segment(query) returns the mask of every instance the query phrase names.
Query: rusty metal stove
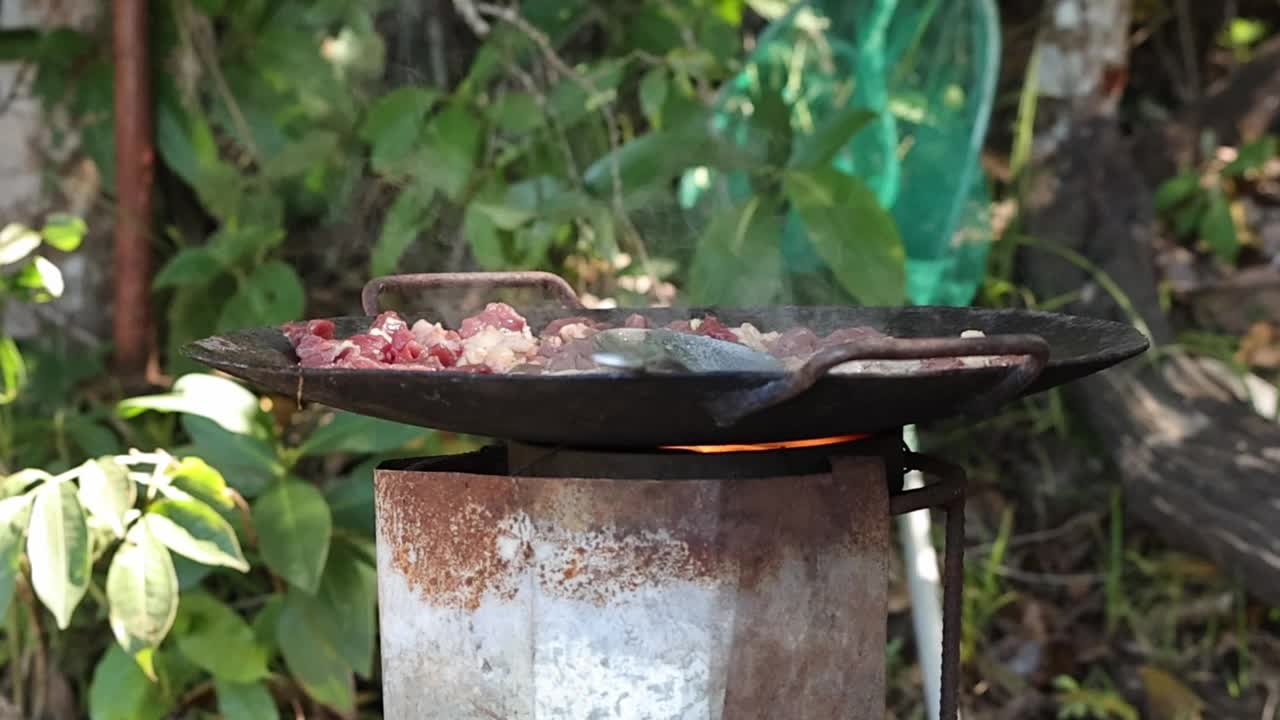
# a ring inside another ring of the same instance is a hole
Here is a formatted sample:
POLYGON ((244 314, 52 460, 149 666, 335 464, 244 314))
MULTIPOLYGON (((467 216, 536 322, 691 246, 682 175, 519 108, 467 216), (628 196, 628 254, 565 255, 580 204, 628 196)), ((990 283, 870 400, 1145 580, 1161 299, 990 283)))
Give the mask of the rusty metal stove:
POLYGON ((946 510, 942 717, 955 718, 962 558, 964 479, 958 468, 905 451, 898 433, 811 447, 709 453, 686 449, 606 452, 547 448, 509 443, 466 454, 385 463, 376 473, 377 553, 385 718, 389 720, 596 718, 711 720, 752 718, 879 719, 884 715, 889 516, 935 506, 946 510), (938 479, 922 488, 903 490, 902 475, 913 468, 938 479))
MULTIPOLYGON (((452 432, 570 446, 645 448, 678 442, 755 442, 859 432, 881 433, 859 441, 749 452, 708 453, 674 449, 608 452, 503 444, 472 454, 397 462, 376 472, 384 705, 388 719, 691 718, 882 718, 889 516, 931 506, 947 509, 941 715, 953 719, 956 707, 964 481, 957 469, 903 451, 900 426, 964 414, 984 415, 1013 399, 1077 380, 1143 353, 1150 344, 1132 325, 1030 311, 959 308, 715 307, 723 323, 782 331, 798 328, 832 337, 837 331, 870 327, 884 336, 849 338, 813 353, 798 370, 781 374, 729 371, 522 374, 303 366, 289 337, 277 327, 252 328, 198 341, 183 349, 187 356, 270 391, 374 417, 452 432), (909 362, 895 370, 835 372, 852 361, 909 362), (902 489, 901 476, 913 468, 940 479, 920 489, 902 489)), ((332 319, 336 338, 368 332, 384 293, 453 290, 489 300, 497 290, 535 289, 555 300, 519 309, 529 327, 543 328, 571 316, 623 328, 638 314, 653 329, 691 320, 689 308, 585 309, 564 279, 544 272, 403 275, 372 279, 361 294, 364 315, 332 319)), ((454 325, 466 316, 461 305, 436 298, 421 317, 454 325)))

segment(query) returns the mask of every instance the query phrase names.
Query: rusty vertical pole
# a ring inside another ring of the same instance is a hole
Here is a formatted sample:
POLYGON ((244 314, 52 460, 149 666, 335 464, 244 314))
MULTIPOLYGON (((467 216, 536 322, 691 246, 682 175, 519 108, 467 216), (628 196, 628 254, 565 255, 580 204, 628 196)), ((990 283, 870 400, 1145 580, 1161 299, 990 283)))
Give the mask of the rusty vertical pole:
POLYGON ((152 346, 149 294, 152 266, 149 239, 152 211, 152 187, 154 171, 154 151, 152 143, 152 109, 148 74, 147 7, 145 0, 116 0, 113 4, 114 107, 115 114, 116 182, 118 199, 113 260, 113 337, 115 370, 122 375, 137 377, 144 373, 152 346))

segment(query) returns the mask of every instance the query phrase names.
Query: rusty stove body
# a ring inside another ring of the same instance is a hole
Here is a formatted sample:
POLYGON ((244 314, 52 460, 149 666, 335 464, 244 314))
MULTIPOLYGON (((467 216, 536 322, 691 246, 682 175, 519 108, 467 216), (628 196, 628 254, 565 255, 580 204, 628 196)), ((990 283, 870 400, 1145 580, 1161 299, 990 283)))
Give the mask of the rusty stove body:
POLYGON ((933 506, 948 509, 944 568, 943 718, 955 717, 964 478, 955 468, 906 452, 897 433, 836 444, 783 450, 718 452, 672 450, 604 452, 545 448, 509 443, 466 454, 386 463, 376 473, 377 557, 385 717, 389 720, 542 720, 546 718, 716 720, 752 718, 877 719, 884 715, 889 516, 933 506), (916 468, 941 479, 923 488, 903 490, 904 470, 916 468))

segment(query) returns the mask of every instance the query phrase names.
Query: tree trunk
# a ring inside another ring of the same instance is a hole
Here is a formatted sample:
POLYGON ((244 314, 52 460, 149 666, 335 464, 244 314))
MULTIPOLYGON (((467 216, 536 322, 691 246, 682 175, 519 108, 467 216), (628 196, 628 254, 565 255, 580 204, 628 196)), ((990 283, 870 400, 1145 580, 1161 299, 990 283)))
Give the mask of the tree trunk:
MULTIPOLYGON (((1046 105, 1052 115, 1044 120, 1024 202, 1024 227, 1031 236, 1083 256, 1115 281, 1149 329, 1155 347, 1147 356, 1066 388, 1067 399, 1089 421, 1120 470, 1128 509, 1176 547, 1208 557, 1243 582, 1252 593, 1271 604, 1280 603, 1280 481, 1280 428, 1258 416, 1192 358, 1163 352, 1160 346, 1172 339, 1172 330, 1160 308, 1151 251, 1152 194, 1136 163, 1132 145, 1121 137, 1113 115, 1118 88, 1108 80, 1118 69, 1094 63, 1094 82, 1082 82, 1068 92, 1051 92, 1046 105)), ((1065 312, 1125 321, 1132 319, 1089 271, 1052 252, 1032 248, 1020 256, 1020 276, 1039 296, 1046 297, 1083 288, 1082 299, 1065 308, 1065 312)), ((1057 21, 1070 15, 1081 0, 1056 0, 1049 14, 1040 42, 1096 54, 1091 43, 1112 41, 1115 34, 1104 29, 1127 26, 1127 2, 1110 1, 1111 17, 1091 16, 1098 26, 1067 34, 1057 21)), ((1105 47, 1096 57, 1115 57, 1105 47)))

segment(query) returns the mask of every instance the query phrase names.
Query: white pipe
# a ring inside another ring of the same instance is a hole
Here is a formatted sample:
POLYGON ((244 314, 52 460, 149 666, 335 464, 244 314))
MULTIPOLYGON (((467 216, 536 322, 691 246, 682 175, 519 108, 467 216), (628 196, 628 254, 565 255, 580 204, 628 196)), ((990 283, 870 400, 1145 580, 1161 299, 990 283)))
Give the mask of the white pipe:
MULTIPOLYGON (((928 720, 939 720, 941 681, 942 617, 940 603, 940 576, 938 558, 930 536, 931 516, 929 509, 924 509, 897 517, 902 542, 905 573, 908 581, 915 641, 923 682, 928 720)), ((904 440, 911 451, 918 451, 918 441, 915 426, 907 426, 904 430, 904 440)), ((906 489, 919 487, 924 483, 918 471, 911 471, 904 480, 906 489)))

